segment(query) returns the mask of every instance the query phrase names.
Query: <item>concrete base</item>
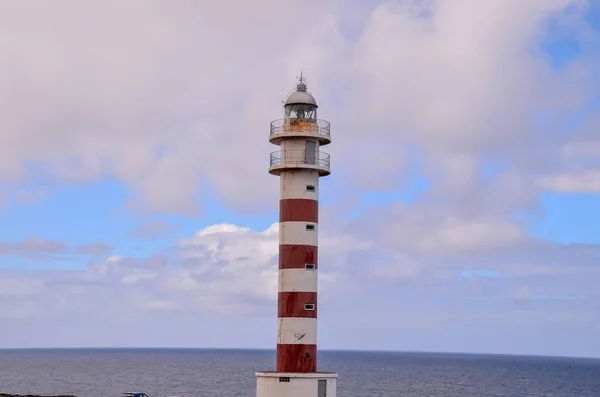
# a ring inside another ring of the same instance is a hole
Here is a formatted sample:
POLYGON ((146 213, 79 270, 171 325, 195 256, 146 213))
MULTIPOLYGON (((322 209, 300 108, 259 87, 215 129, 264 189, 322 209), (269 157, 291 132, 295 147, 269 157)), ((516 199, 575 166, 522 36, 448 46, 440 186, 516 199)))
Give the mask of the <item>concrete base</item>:
POLYGON ((310 373, 290 373, 268 372, 257 372, 257 392, 256 397, 336 397, 336 389, 337 373, 324 372, 310 373))

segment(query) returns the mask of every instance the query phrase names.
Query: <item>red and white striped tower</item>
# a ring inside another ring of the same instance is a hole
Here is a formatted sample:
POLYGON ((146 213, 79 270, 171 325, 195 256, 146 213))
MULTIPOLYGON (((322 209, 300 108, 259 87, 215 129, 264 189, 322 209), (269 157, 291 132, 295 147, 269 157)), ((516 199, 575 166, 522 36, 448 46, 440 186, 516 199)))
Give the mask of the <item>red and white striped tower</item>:
POLYGON ((278 311, 278 331, 276 372, 257 372, 257 397, 335 397, 337 373, 317 372, 318 261, 318 205, 319 177, 330 175, 330 158, 328 154, 320 151, 320 147, 331 143, 329 122, 317 119, 317 104, 315 99, 307 90, 305 79, 301 76, 295 90, 286 100, 284 106, 284 118, 271 123, 270 142, 280 146, 281 150, 271 153, 269 173, 280 177, 280 203, 278 311))

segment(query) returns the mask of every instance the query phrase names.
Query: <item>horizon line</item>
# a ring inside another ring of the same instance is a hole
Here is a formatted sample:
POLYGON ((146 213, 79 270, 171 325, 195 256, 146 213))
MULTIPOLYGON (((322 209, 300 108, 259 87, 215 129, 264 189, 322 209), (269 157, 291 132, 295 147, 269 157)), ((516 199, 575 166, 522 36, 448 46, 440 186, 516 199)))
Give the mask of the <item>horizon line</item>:
MULTIPOLYGON (((574 359, 579 359, 600 360, 600 356, 570 356, 547 354, 507 353, 468 352, 450 351, 434 351, 400 350, 360 349, 319 349, 320 352, 359 353, 384 353, 435 355, 444 355, 485 356, 514 357, 541 358, 574 359)), ((44 350, 200 350, 213 351, 217 350, 242 351, 275 351, 275 348, 230 347, 170 347, 166 346, 150 347, 144 347, 140 346, 134 347, 112 346, 94 347, 76 346, 70 347, 0 347, 0 352, 5 351, 44 350)))

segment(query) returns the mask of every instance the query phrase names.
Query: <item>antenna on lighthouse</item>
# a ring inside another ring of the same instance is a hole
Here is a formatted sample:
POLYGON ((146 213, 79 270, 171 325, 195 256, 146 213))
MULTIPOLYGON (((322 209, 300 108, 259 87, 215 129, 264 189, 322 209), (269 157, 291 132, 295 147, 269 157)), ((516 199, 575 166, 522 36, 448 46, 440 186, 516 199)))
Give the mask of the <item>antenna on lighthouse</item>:
POLYGON ((301 69, 301 73, 300 76, 296 76, 297 82, 290 90, 281 101, 281 103, 285 105, 287 97, 288 98, 295 91, 306 91, 307 88, 306 79, 303 75, 303 71, 301 69))
POLYGON ((303 75, 303 74, 302 70, 300 76, 298 79, 298 83, 296 87, 297 91, 306 91, 307 88, 306 79, 303 75))
POLYGON ((303 71, 301 69, 301 73, 299 78, 297 79, 299 79, 299 83, 301 83, 306 84, 306 80, 303 75, 303 71))

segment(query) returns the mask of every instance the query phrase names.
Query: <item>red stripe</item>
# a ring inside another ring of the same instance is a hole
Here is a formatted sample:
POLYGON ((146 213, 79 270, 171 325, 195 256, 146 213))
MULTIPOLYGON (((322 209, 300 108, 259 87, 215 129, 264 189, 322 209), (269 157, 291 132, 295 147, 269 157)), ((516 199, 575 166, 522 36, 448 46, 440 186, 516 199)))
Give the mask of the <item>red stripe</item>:
POLYGON ((309 373, 317 371, 317 345, 279 344, 277 346, 277 355, 276 368, 277 372, 292 372, 309 373))
POLYGON ((279 221, 282 222, 294 221, 299 222, 311 222, 318 223, 318 201, 310 199, 282 199, 280 202, 280 216, 279 221))
POLYGON ((314 264, 316 269, 318 266, 318 246, 300 245, 279 245, 279 269, 304 269, 306 264, 314 264))
POLYGON ((278 292, 278 318, 286 317, 317 318, 317 292, 278 292), (305 310, 305 304, 314 304, 314 310, 305 310))

